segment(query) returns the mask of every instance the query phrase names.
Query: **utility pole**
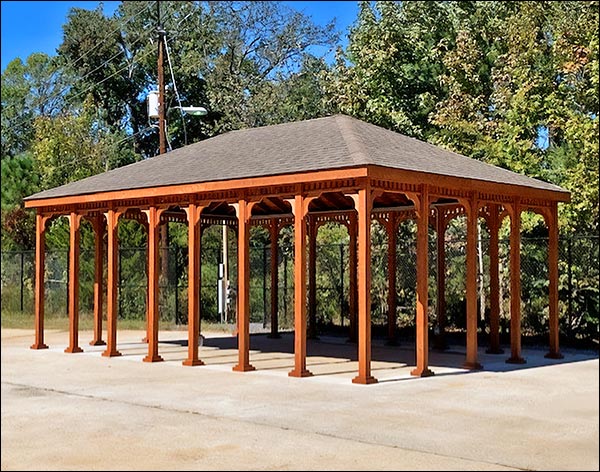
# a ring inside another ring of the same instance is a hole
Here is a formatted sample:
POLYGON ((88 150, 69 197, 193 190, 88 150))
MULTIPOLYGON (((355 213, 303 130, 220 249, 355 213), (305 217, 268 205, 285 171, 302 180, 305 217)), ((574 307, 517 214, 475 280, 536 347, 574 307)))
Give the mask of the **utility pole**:
MULTIPOLYGON (((160 9, 160 1, 157 1, 157 19, 158 25, 157 29, 158 35, 158 77, 159 99, 158 113, 159 115, 158 121, 159 131, 159 154, 166 154, 166 121, 165 98, 164 63, 164 42, 166 33, 162 25, 160 9)), ((163 279, 168 281, 168 267, 169 251, 168 247, 169 243, 168 239, 168 222, 165 222, 160 228, 160 241, 163 248, 161 260, 161 272, 163 279)))

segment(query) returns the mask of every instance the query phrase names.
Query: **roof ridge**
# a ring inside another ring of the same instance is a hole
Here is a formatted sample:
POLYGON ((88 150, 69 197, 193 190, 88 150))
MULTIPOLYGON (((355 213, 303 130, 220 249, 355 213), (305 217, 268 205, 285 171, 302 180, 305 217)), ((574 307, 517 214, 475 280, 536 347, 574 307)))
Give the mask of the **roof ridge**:
POLYGON ((332 117, 338 128, 345 145, 349 152, 349 156, 354 164, 359 165, 363 165, 371 163, 367 152, 363 142, 358 136, 358 133, 355 128, 353 121, 359 121, 347 115, 341 114, 337 114, 332 116, 332 117))

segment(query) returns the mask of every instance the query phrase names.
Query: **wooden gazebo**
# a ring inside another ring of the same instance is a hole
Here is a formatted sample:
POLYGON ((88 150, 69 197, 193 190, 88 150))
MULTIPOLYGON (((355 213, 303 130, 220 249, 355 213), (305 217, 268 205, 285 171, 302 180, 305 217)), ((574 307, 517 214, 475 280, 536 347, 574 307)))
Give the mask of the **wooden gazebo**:
MULTIPOLYGON (((294 311, 295 366, 289 375, 299 377, 311 375, 306 365, 306 339, 315 325, 316 313, 315 284, 315 242, 318 225, 333 220, 347 226, 350 237, 350 300, 351 328, 358 338, 358 374, 352 382, 366 384, 377 382, 371 374, 370 237, 371 220, 377 219, 387 228, 389 240, 389 337, 393 337, 396 324, 396 232, 399 222, 408 218, 417 220, 416 365, 411 374, 418 376, 432 375, 428 362, 428 229, 431 224, 438 233, 438 327, 444 328, 444 237, 448 221, 460 214, 467 216, 466 276, 466 368, 478 369, 476 261, 477 221, 480 216, 486 220, 490 236, 490 352, 499 352, 499 322, 498 229, 505 215, 510 217, 510 314, 511 354, 507 362, 524 363, 521 353, 520 212, 530 210, 543 215, 549 230, 549 357, 560 358, 558 319, 558 203, 569 201, 570 194, 560 187, 477 161, 344 115, 231 132, 155 157, 27 197, 25 207, 37 209, 36 242, 35 333, 34 350, 48 347, 44 343, 44 270, 45 232, 49 219, 64 214, 70 219, 69 292, 70 343, 65 352, 81 352, 78 340, 78 305, 79 225, 82 217, 91 220, 96 234, 95 257, 94 338, 90 344, 102 344, 103 238, 107 232, 107 334, 105 356, 117 356, 117 311, 118 219, 133 218, 141 221, 148 230, 147 362, 162 361, 158 351, 158 243, 159 225, 171 220, 188 223, 189 251, 188 354, 184 366, 202 365, 198 347, 200 320, 200 237, 202 228, 212 224, 227 224, 238 228, 238 302, 237 311, 239 360, 234 371, 253 371, 249 354, 249 227, 254 224, 269 227, 272 249, 276 255, 280 227, 293 224, 295 241, 294 311)), ((272 257, 271 330, 277 334, 277 257, 272 257)))

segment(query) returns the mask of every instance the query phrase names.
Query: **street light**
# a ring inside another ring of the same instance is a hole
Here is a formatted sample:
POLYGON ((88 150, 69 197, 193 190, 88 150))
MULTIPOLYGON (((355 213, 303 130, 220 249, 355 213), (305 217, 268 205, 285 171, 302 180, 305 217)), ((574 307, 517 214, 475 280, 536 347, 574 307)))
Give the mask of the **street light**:
POLYGON ((187 113, 194 116, 205 116, 208 114, 208 110, 206 108, 199 106, 196 107, 192 106, 185 107, 183 106, 174 106, 170 108, 177 109, 179 109, 185 113, 187 113))

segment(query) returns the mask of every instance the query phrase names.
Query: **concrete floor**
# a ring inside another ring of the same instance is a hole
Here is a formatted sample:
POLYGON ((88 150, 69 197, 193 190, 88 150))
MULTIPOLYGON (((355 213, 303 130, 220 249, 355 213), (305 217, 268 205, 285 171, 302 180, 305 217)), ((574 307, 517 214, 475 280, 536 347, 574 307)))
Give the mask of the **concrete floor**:
POLYGON ((228 335, 203 333, 208 337, 200 351, 205 367, 183 367, 180 362, 186 357, 185 332, 160 332, 160 353, 166 362, 151 364, 141 362, 147 348, 140 342, 143 332, 119 332, 119 349, 124 356, 110 359, 99 356, 103 348, 87 346, 91 332, 79 333, 84 353, 64 354, 69 333, 53 331, 45 333, 50 350, 32 351, 33 331, 3 329, 1 339, 1 470, 461 470, 599 470, 599 366, 597 353, 568 351, 561 362, 543 359, 543 351, 523 350, 529 363, 519 366, 505 364, 505 356, 479 355, 485 371, 467 372, 461 369, 465 348, 455 348, 443 354, 430 352, 430 364, 437 375, 422 380, 409 375, 415 356, 410 346, 389 347, 375 343, 373 350, 373 373, 381 382, 367 387, 350 383, 357 371, 356 346, 332 337, 308 342, 308 367, 316 376, 297 380, 286 375, 293 365, 293 334, 274 341, 261 334, 251 336, 251 362, 258 371, 246 373, 231 372, 237 360, 236 339, 228 335))

